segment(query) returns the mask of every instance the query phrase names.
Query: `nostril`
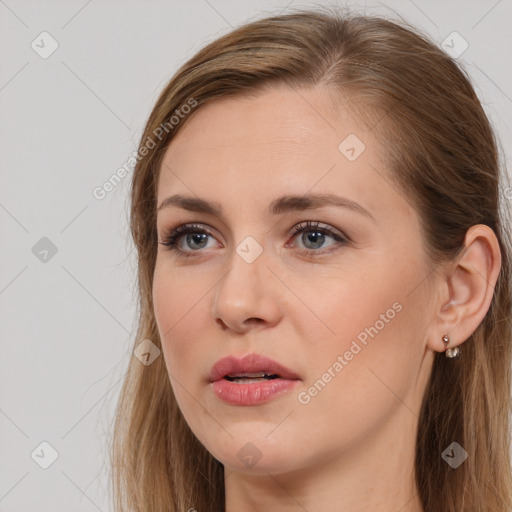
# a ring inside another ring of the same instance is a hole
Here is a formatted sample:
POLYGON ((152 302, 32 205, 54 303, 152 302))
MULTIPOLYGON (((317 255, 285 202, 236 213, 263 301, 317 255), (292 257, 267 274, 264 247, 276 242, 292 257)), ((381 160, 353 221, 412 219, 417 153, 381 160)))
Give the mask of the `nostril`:
POLYGON ((228 322, 225 321, 220 317, 215 318, 215 322, 222 331, 225 331, 230 329, 242 332, 246 331, 250 326, 255 327, 265 323, 265 320, 256 317, 252 317, 245 320, 240 323, 238 321, 228 322))
POLYGON ((223 330, 226 330, 227 328, 227 326, 222 319, 218 318, 216 318, 215 321, 218 326, 223 330))
POLYGON ((264 321, 262 319, 253 317, 253 318, 246 319, 244 323, 252 324, 253 323, 259 324, 260 323, 264 321))

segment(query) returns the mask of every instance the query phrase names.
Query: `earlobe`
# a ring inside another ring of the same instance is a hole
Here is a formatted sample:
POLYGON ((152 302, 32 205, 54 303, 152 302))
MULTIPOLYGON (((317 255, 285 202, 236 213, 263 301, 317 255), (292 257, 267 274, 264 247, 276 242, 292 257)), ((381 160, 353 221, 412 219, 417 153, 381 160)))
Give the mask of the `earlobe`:
POLYGON ((461 353, 461 350, 459 346, 451 347, 449 349, 449 345, 450 341, 448 334, 444 334, 442 338, 442 340, 445 345, 445 351, 446 357, 451 358, 459 357, 461 353))
POLYGON ((485 225, 480 224, 471 227, 466 234, 464 248, 453 264, 447 268, 447 272, 442 284, 446 288, 444 296, 448 295, 448 299, 442 302, 439 307, 438 322, 439 330, 435 335, 439 341, 434 350, 445 351, 449 345, 448 357, 457 355, 457 351, 453 349, 466 341, 474 332, 483 320, 489 309, 501 266, 501 254, 499 243, 493 230, 485 225), (443 335, 447 335, 449 341, 447 345, 443 335))

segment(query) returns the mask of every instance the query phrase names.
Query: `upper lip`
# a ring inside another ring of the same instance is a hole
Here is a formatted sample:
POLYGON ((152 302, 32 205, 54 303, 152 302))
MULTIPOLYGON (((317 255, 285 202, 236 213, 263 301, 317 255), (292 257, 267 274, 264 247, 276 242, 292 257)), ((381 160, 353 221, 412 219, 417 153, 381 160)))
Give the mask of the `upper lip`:
POLYGON ((240 373, 250 373, 263 372, 269 375, 277 374, 282 378, 293 380, 299 380, 298 375, 289 369, 277 362, 267 357, 254 353, 248 354, 240 359, 233 356, 228 356, 217 361, 211 369, 209 377, 211 382, 219 380, 228 375, 240 373))

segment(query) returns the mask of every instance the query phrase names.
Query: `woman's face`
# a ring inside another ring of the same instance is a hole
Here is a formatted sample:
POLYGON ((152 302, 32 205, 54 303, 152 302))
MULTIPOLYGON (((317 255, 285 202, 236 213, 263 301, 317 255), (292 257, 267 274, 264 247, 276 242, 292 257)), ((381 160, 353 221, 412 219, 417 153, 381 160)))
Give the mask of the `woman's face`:
POLYGON ((237 472, 277 474, 345 462, 353 455, 363 453, 384 457, 403 446, 412 447, 421 399, 434 355, 426 345, 433 316, 427 284, 430 271, 426 264, 417 214, 386 175, 376 137, 347 109, 332 106, 333 97, 323 88, 295 91, 281 86, 252 98, 226 98, 206 105, 194 113, 171 143, 163 159, 158 186, 158 205, 174 194, 210 203, 217 213, 172 200, 158 211, 157 229, 160 242, 176 227, 193 223, 193 234, 179 233, 173 249, 159 243, 153 287, 155 315, 172 388, 187 424, 205 447, 228 468, 237 472), (229 356, 241 357, 254 353, 273 359, 296 374, 297 379, 283 390, 259 402, 230 403, 219 397, 214 389, 245 389, 273 384, 210 382, 209 374, 217 360, 229 356), (337 196, 340 205, 321 201, 325 195, 337 196))

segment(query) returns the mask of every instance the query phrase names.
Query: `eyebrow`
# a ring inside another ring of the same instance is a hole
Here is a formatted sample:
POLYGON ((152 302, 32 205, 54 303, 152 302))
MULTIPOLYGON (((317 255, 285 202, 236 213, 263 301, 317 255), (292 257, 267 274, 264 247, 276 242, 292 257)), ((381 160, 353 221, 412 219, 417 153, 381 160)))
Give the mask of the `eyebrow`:
MULTIPOLYGON (((313 210, 327 206, 333 206, 346 208, 363 215, 376 222, 375 217, 366 209, 358 203, 347 198, 331 194, 311 194, 309 195, 288 195, 282 196, 272 201, 269 206, 269 213, 275 215, 293 211, 313 210)), ((165 208, 176 207, 194 212, 221 216, 221 207, 218 203, 210 202, 200 198, 176 194, 163 199, 156 211, 159 211, 165 208)))

